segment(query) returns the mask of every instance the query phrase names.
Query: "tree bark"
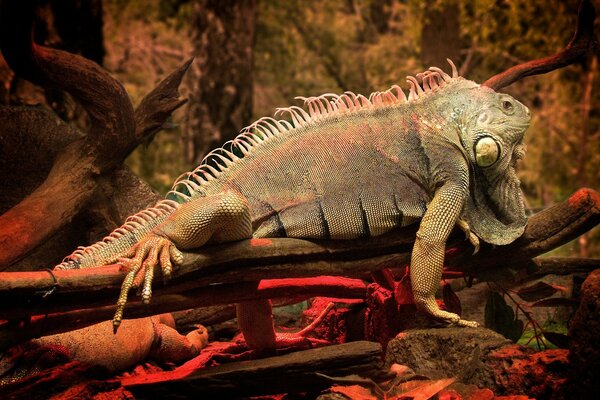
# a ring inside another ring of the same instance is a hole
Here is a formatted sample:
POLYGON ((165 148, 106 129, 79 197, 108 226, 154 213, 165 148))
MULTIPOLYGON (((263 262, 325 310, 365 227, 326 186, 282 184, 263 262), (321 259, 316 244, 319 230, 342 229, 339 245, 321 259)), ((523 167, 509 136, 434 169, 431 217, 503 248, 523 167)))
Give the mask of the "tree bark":
MULTIPOLYGON (((595 54, 591 54, 584 64, 584 69, 582 89, 583 95, 581 102, 581 123, 578 147, 578 156, 577 179, 579 187, 587 185, 587 175, 588 153, 587 149, 589 140, 591 134, 590 117, 592 93, 593 86, 598 67, 598 56, 595 54)), ((589 256, 589 251, 588 234, 583 234, 578 238, 579 252, 579 256, 584 258, 589 256)))
POLYGON ((190 100, 186 118, 186 158, 190 167, 197 165, 209 151, 234 138, 240 130, 251 122, 253 98, 253 53, 257 7, 256 0, 241 1, 227 0, 196 0, 194 4, 193 40, 195 44, 194 50, 196 61, 189 74, 190 100))

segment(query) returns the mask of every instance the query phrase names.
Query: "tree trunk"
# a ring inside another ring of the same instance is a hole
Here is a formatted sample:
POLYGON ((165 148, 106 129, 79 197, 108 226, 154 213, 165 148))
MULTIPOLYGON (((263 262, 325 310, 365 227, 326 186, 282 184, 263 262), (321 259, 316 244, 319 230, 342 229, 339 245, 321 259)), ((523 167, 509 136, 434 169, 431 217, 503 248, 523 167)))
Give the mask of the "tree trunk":
MULTIPOLYGON (((592 90, 596 73, 598 68, 598 58, 596 54, 591 54, 584 64, 583 85, 583 95, 581 103, 581 121, 577 175, 579 187, 583 187, 588 185, 587 176, 587 160, 588 156, 587 151, 589 137, 591 133, 590 122, 590 115, 592 94, 592 90)), ((578 239, 580 257, 589 257, 589 245, 588 234, 583 234, 578 239)))
POLYGON ((193 40, 195 44, 195 61, 189 75, 190 89, 190 104, 187 111, 186 160, 191 166, 197 165, 210 150, 235 137, 239 130, 251 122, 253 98, 253 53, 257 7, 256 0, 241 1, 197 0, 194 5, 193 40))
POLYGON ((461 46, 459 17, 460 19, 460 9, 458 3, 453 1, 440 3, 434 0, 427 0, 424 8, 423 21, 421 32, 421 60, 424 67, 434 66, 441 67, 447 65, 446 59, 449 58, 458 63, 461 46))

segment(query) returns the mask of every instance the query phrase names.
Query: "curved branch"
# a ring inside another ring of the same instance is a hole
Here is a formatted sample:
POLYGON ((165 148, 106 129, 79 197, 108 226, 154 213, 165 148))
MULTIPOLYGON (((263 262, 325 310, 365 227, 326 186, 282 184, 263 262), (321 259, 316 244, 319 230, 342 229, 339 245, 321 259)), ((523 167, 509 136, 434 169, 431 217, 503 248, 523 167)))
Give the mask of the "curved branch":
MULTIPOLYGON (((248 281, 329 275, 355 277, 384 268, 408 264, 415 236, 416 227, 398 230, 382 236, 363 240, 333 241, 321 242, 287 238, 247 240, 202 248, 194 253, 186 253, 183 265, 177 270, 167 287, 157 282, 154 298, 155 302, 161 296, 184 293, 199 288, 208 287, 224 294, 212 296, 211 304, 220 304, 227 294, 226 302, 237 302, 237 294, 227 291, 227 286, 211 286, 216 283, 231 284, 248 281)), ((112 305, 117 297, 125 274, 117 265, 88 269, 55 271, 51 274, 47 271, 0 273, 0 319, 11 319, 43 314, 112 305), (41 300, 40 295, 55 286, 55 277, 59 288, 46 300, 41 300)), ((465 271, 474 275, 508 265, 526 265, 532 258, 555 248, 592 228, 600 222, 600 194, 588 189, 581 189, 564 202, 531 217, 522 237, 508 246, 485 246, 477 256, 466 256, 472 249, 464 240, 458 244, 463 249, 449 257, 453 269, 465 271)), ((454 242, 465 236, 457 232, 454 242)))
POLYGON ((32 1, 16 2, 2 2, 0 17, 0 48, 9 65, 19 74, 33 81, 55 86, 70 93, 84 106, 90 117, 92 125, 90 131, 86 136, 67 145, 56 158, 46 180, 31 194, 10 210, 0 217, 0 270, 4 270, 23 257, 67 223, 86 205, 97 187, 97 178, 118 166, 145 137, 160 128, 172 111, 183 105, 187 101, 178 99, 178 87, 190 61, 169 76, 143 100, 135 115, 130 100, 122 85, 95 63, 77 55, 38 46, 31 41, 31 31, 34 6, 32 1))
POLYGON ((590 0, 582 0, 579 7, 578 14, 578 18, 576 30, 571 40, 563 50, 553 55, 523 63, 512 67, 507 70, 492 77, 485 81, 482 85, 498 90, 511 84, 527 76, 543 74, 572 64, 597 44, 594 35, 594 30, 595 9, 590 0))
POLYGON ((105 157, 116 151, 124 150, 134 133, 133 107, 123 86, 96 63, 81 56, 55 49, 40 46, 33 42, 32 37, 36 2, 31 0, 15 2, 2 2, 2 10, 0 10, 0 48, 7 63, 17 75, 43 86, 51 86, 68 92, 84 107, 91 120, 91 129, 86 139, 89 144, 93 144, 105 157))

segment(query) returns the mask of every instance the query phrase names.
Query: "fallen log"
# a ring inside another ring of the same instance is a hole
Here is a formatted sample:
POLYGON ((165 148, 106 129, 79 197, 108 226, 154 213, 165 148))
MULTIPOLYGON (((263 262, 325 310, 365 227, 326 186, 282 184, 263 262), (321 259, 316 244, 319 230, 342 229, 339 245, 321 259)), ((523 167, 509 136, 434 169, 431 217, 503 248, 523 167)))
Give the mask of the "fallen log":
POLYGON ((184 366, 168 372, 121 379, 121 384, 137 398, 188 398, 192 392, 196 396, 208 398, 225 398, 312 391, 318 392, 331 385, 331 380, 316 373, 337 377, 356 374, 378 381, 389 377, 388 372, 383 368, 382 349, 378 343, 359 341, 313 349, 257 360, 236 362, 206 369, 189 369, 184 366))

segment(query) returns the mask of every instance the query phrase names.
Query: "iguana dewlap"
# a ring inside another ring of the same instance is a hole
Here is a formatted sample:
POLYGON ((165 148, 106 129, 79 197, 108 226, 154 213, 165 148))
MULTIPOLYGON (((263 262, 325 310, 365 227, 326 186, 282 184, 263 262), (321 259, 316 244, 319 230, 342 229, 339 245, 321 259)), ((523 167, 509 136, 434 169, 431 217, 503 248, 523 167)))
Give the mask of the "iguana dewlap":
MULTIPOLYGON (((264 117, 247 128, 234 140, 209 154, 200 166, 179 178, 164 201, 135 215, 101 242, 75 251, 59 268, 85 268, 118 261, 130 268, 123 285, 114 322, 118 327, 129 288, 144 281, 143 300, 150 301, 153 266, 160 263, 166 276, 181 259, 180 250, 200 247, 208 242, 224 242, 253 237, 287 237, 337 240, 376 236, 398 227, 420 222, 411 260, 411 280, 417 308, 452 324, 475 325, 454 314, 440 310, 434 299, 441 277, 446 239, 457 222, 475 242, 477 236, 488 243, 503 244, 511 242, 523 232, 526 221, 519 183, 514 170, 516 162, 524 154, 523 135, 530 122, 529 109, 510 96, 461 78, 452 63, 452 77, 436 67, 409 79, 410 87, 408 98, 398 86, 366 97, 348 92, 341 95, 328 94, 305 99, 305 108, 293 106, 277 112, 289 114, 290 121, 264 117)), ((249 344, 255 347, 272 347, 279 344, 270 319, 270 306, 264 302, 239 304, 240 325, 249 344)))

